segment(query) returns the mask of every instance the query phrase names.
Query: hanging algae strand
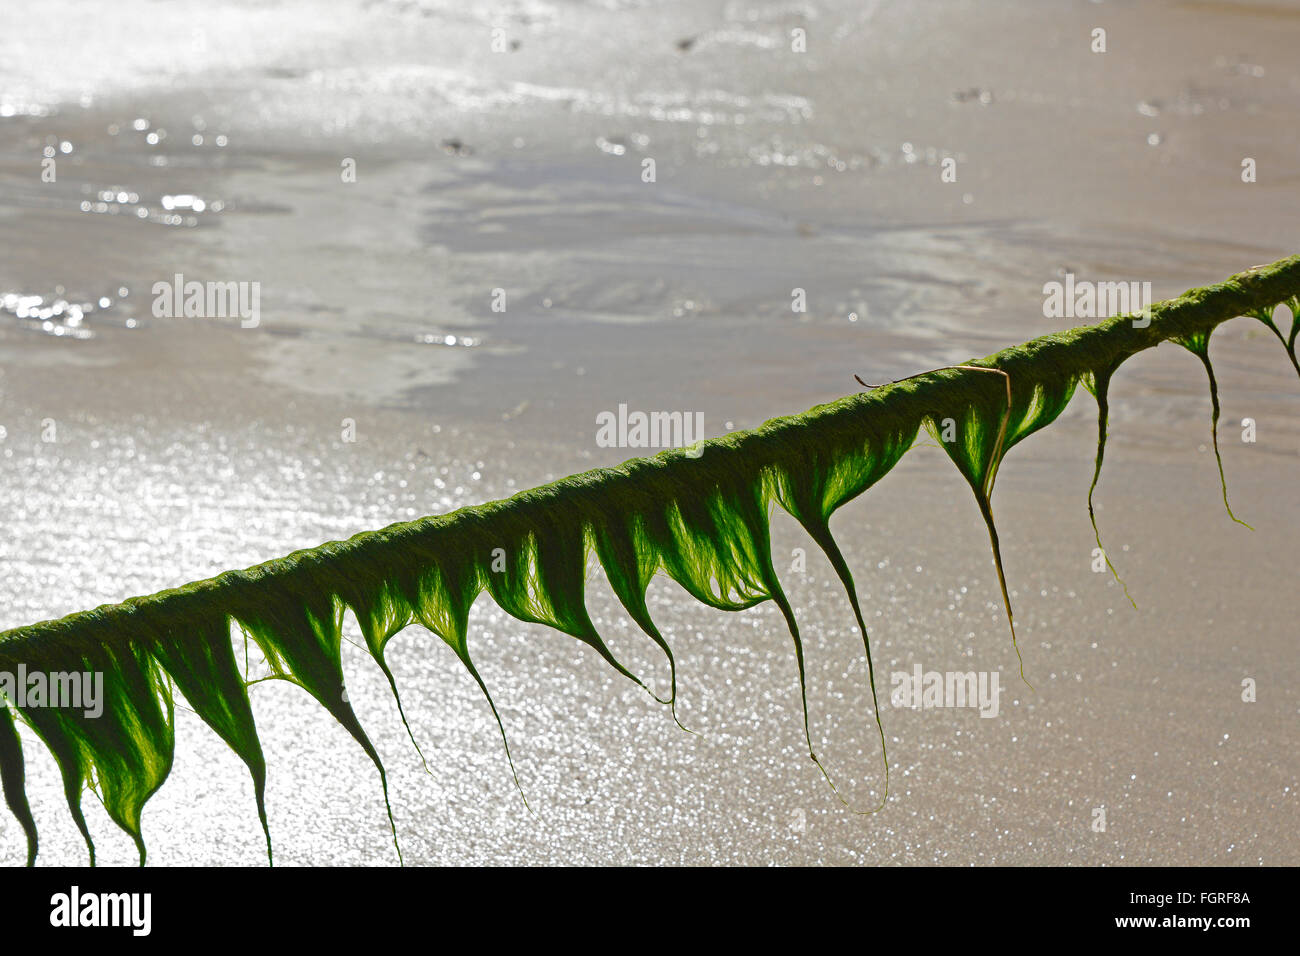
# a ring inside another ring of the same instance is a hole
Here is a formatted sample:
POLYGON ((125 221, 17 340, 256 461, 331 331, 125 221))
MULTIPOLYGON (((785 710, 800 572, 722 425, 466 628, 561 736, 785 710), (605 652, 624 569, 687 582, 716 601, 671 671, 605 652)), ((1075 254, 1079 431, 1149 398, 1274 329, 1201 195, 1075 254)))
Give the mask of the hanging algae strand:
MULTIPOLYGON (((1023 682, 1032 689, 1024 674, 1024 663, 1018 645, 1001 556, 999 541, 991 510, 991 496, 998 466, 1002 457, 1013 400, 1010 375, 1002 369, 973 365, 953 365, 940 367, 929 372, 906 377, 886 384, 892 385, 939 371, 952 370, 973 371, 998 374, 1004 379, 1006 395, 1005 409, 1000 417, 996 435, 982 469, 983 478, 978 485, 971 481, 971 486, 990 538, 993 556, 1014 649, 1018 659, 1020 676, 1023 682)), ((867 389, 876 389, 884 386, 868 384, 855 374, 854 378, 867 389)), ((937 438, 945 447, 949 442, 940 434, 937 438)), ((927 424, 932 427, 938 427, 933 418, 927 424)))
POLYGON ((1095 398, 1098 408, 1098 439, 1093 475, 1087 496, 1088 512, 1098 550, 1115 580, 1123 589, 1126 597, 1136 611, 1137 606, 1126 584, 1111 561, 1108 553, 1102 543, 1097 523, 1093 500, 1104 458, 1108 424, 1109 405, 1108 394, 1109 382, 1113 369, 1102 369, 1084 377, 1082 383, 1095 398))
MULTIPOLYGON (((94 860, 94 845, 80 805, 90 781, 110 818, 146 854, 140 814, 171 771, 175 747, 173 690, 178 688, 194 711, 247 765, 264 830, 266 766, 248 692, 230 640, 235 626, 259 647, 275 677, 299 685, 345 727, 374 763, 397 845, 383 764, 344 695, 341 650, 343 616, 353 614, 372 657, 381 665, 386 642, 411 624, 419 624, 445 641, 483 692, 504 739, 506 730, 470 657, 468 615, 482 592, 518 620, 543 624, 578 639, 626 677, 642 683, 611 655, 585 608, 586 567, 593 550, 619 602, 668 658, 676 700, 676 664, 646 608, 646 588, 661 572, 709 607, 736 612, 770 599, 778 605, 794 640, 808 753, 812 754, 803 653, 794 615, 773 570, 769 525, 774 504, 796 518, 827 554, 848 593, 865 644, 869 643, 850 573, 828 528, 831 514, 878 482, 914 443, 919 431, 948 416, 960 422, 962 439, 942 446, 974 490, 990 535, 1009 622, 1010 606, 989 499, 1001 460, 1016 443, 1058 418, 1079 383, 1098 382, 1131 356, 1167 341, 1191 341, 1237 315, 1254 315, 1300 296, 1300 255, 1151 306, 1149 320, 1125 316, 1031 340, 960 367, 934 370, 696 445, 561 479, 505 499, 389 526, 199 582, 0 633, 0 673, 96 672, 104 674, 103 713, 91 720, 81 710, 10 703, 0 706, 0 784, 36 860, 38 837, 25 789, 23 752, 15 717, 49 750, 61 775, 68 810, 94 860), (994 393, 972 368, 1001 375, 1005 386, 994 393), (508 555, 504 571, 492 568, 498 552, 508 555)), ((867 647, 867 674, 875 703, 873 664, 867 647)))
POLYGON ((1210 331, 1196 333, 1176 340, 1181 345, 1196 356, 1201 362, 1207 374, 1212 408, 1211 427, 1212 445, 1218 469, 1224 506, 1231 520, 1254 531, 1252 526, 1236 517, 1229 503, 1222 459, 1217 438, 1217 428, 1220 415, 1220 403, 1216 378, 1209 355, 1209 345, 1210 331))

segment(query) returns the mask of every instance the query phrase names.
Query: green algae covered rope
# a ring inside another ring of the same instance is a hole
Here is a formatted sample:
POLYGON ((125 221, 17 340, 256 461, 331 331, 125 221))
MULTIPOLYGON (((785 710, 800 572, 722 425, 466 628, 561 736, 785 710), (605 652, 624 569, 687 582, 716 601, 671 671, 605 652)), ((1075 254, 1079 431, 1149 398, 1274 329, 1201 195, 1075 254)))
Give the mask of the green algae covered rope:
POLYGON ((997 470, 1007 450, 1060 415, 1080 382, 1096 397, 1099 409, 1098 449, 1088 508, 1099 476, 1106 433, 1108 383, 1119 364, 1139 352, 1170 340, 1192 349, 1210 371, 1207 341, 1219 323, 1248 314, 1271 326, 1294 364, 1299 320, 1284 337, 1271 318, 1278 303, 1300 316, 1300 255, 1152 306, 1149 316, 1124 316, 1040 338, 960 366, 932 371, 697 445, 573 476, 502 500, 387 527, 197 583, 0 633, 0 673, 91 672, 104 675, 103 713, 94 717, 72 708, 0 705, 0 774, 6 799, 28 838, 28 863, 35 861, 38 837, 24 788, 24 762, 14 714, 41 738, 60 768, 68 806, 94 860, 94 845, 81 809, 82 793, 91 780, 111 819, 132 837, 145 861, 140 813, 172 768, 174 688, 248 766, 270 856, 265 804, 266 768, 247 690, 230 639, 232 624, 261 648, 273 677, 294 682, 313 696, 349 731, 375 764, 388 802, 383 764, 346 698, 341 660, 342 624, 347 609, 354 614, 372 656, 398 692, 383 655, 389 639, 412 623, 421 624, 445 640, 481 687, 505 740, 505 728, 469 653, 469 609, 483 590, 511 616, 557 629, 585 643, 627 678, 641 682, 616 659, 594 627, 585 605, 586 561, 593 552, 627 613, 666 654, 672 674, 670 705, 676 704, 676 661, 646 608, 648 583, 661 570, 704 604, 737 611, 770 599, 779 606, 794 643, 808 753, 817 762, 809 728, 802 642, 792 610, 773 567, 768 523, 774 503, 792 515, 826 553, 849 597, 867 654, 868 678, 875 692, 869 640, 851 573, 829 530, 830 515, 888 473, 924 429, 953 418, 958 439, 940 443, 971 487, 990 534, 1009 623, 1011 619, 990 501, 997 470))

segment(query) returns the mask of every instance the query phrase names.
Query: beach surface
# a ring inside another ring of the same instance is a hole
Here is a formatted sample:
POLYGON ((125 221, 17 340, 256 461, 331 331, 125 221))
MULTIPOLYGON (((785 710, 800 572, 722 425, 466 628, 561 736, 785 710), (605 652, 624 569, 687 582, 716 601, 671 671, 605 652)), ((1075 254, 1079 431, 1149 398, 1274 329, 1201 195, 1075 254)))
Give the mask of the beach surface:
MULTIPOLYGON (((36 17, 0 10, 0 630, 214 575, 373 528, 484 501, 645 452, 597 443, 597 415, 620 408, 701 414, 707 437, 745 428, 880 383, 1093 320, 1043 315, 1045 282, 1148 282, 1156 300, 1296 252, 1300 5, 1239 3, 437 2, 295 3, 53 3, 36 17), (156 316, 153 285, 174 278, 260 284, 257 319, 156 316)), ((889 802, 872 816, 845 808, 807 757, 791 637, 771 604, 731 615, 700 606, 668 579, 652 584, 649 608, 678 657, 680 720, 570 637, 513 620, 483 597, 471 617, 474 658, 501 712, 530 811, 515 786, 487 703, 448 647, 416 626, 394 639, 388 653, 427 774, 350 616, 343 656, 351 701, 384 760, 402 853, 407 864, 1297 864, 1298 618, 1300 383, 1278 343, 1255 319, 1237 318, 1216 331, 1211 347, 1223 405, 1218 438, 1236 524, 1226 514, 1210 440, 1210 396, 1199 360, 1172 344, 1133 358, 1112 382, 1109 447, 1095 499, 1102 541, 1138 605, 1095 562, 1086 502, 1096 444, 1096 404, 1082 389, 1059 421, 1009 453, 993 496, 1026 677, 1021 681, 978 508, 945 454, 925 444, 832 521, 867 612, 891 769, 889 802), (917 669, 998 675, 999 712, 891 706, 891 675, 917 669)), ((251 690, 269 769, 268 808, 277 864, 396 864, 377 772, 346 732, 300 689, 270 681, 251 690)), ((776 515, 772 552, 805 637, 813 746, 853 809, 878 804, 885 781, 861 639, 834 573, 788 515, 776 515)), ((176 768, 143 814, 150 864, 262 865, 266 852, 245 767, 178 699, 176 768)), ((52 758, 26 733, 28 783, 46 864, 85 861, 52 758)), ((669 676, 662 656, 628 619, 595 569, 588 609, 621 660, 663 693, 669 676)), ((102 864, 133 864, 136 851, 89 793, 84 802, 102 864)), ((0 813, 0 862, 24 862, 20 827, 0 813)))

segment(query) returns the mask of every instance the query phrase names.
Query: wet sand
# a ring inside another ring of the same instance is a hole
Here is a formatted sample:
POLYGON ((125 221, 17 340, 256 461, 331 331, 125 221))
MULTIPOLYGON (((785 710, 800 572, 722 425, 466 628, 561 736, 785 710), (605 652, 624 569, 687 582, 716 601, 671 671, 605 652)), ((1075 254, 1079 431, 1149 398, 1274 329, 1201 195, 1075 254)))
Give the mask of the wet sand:
MULTIPOLYGON (((570 639, 510 620, 486 601, 475 608, 474 652, 506 719, 533 818, 514 789, 487 707, 448 649, 416 627, 393 641, 392 662, 434 777, 423 774, 378 672, 358 647, 345 647, 350 695, 390 769, 394 810, 408 862, 723 863, 1295 863, 1288 827, 1295 785, 1294 592, 1283 583, 1296 554, 1296 507, 1285 494, 1292 457, 1271 443, 1224 443, 1234 505, 1257 532, 1234 526, 1223 512, 1213 461, 1204 449, 1206 398, 1196 390, 1192 358, 1161 348, 1116 383, 1116 405, 1129 412, 1147 397, 1140 378, 1175 373, 1190 415, 1171 429, 1119 416, 1098 495, 1103 536, 1141 608, 1134 612, 1108 575, 1094 574, 1085 500, 1093 447, 1090 399, 1081 395, 1063 421, 1010 455, 996 498, 1027 674, 1037 693, 1020 686, 981 524, 968 491, 936 448, 920 448, 835 522, 867 607, 882 684, 895 669, 998 671, 1005 692, 997 719, 980 719, 974 710, 884 710, 895 790, 885 813, 862 819, 840 807, 803 753, 793 658, 781 620, 767 606, 732 616, 698 606, 669 582, 652 587, 652 611, 679 654, 682 720, 699 735, 681 733, 663 709, 570 639), (1258 703, 1240 702, 1241 678, 1259 680, 1258 703), (1109 814, 1106 834, 1088 829, 1096 806, 1109 814)), ((163 418, 156 411, 166 398, 147 377, 113 409, 59 414, 59 444, 42 445, 25 418, 12 424, 4 452, 19 523, 39 548, 6 547, 11 621, 29 620, 167 586, 402 518, 494 496, 619 457, 518 436, 512 424, 432 427, 431 416, 371 409, 358 418, 358 443, 343 445, 337 424, 352 404, 284 397, 278 417, 246 416, 241 396, 215 394, 200 372, 193 387, 222 405, 220 428, 188 402, 163 418)), ((261 684, 253 695, 271 768, 271 822, 280 863, 393 863, 376 778, 364 757, 302 692, 261 684)), ((773 553, 810 550, 806 573, 782 572, 808 641, 810 697, 818 749, 856 807, 878 800, 882 772, 852 619, 835 579, 806 538, 779 518, 773 553)), ((153 863, 256 863, 262 850, 245 772, 191 713, 179 710, 177 770, 145 813, 153 863)), ((48 757, 28 749, 44 860, 75 862, 81 852, 48 757)), ((664 690, 667 670, 594 573, 590 609, 619 655, 664 690)), ((131 863, 133 849, 96 809, 92 822, 105 862, 131 863)), ((75 401, 127 368, 84 369, 62 394, 75 401)), ((1241 411, 1252 373, 1224 371, 1230 414, 1241 411)), ((8 369, 6 388, 34 387, 49 371, 8 369)), ((1259 341, 1236 343, 1256 361, 1278 357, 1259 341)), ((19 835, 6 823, 6 854, 20 863, 19 835)), ((216 341, 198 344, 225 363, 216 341)))
MULTIPOLYGON (((1 629, 148 592, 393 522, 485 500, 634 454, 595 444, 595 413, 618 407, 702 411, 709 435, 748 427, 878 381, 977 355, 1074 322, 1043 317, 1041 285, 1062 275, 1150 281, 1157 299, 1293 252, 1297 17, 1283 7, 1177 4, 1077 7, 835 5, 607 11, 560 3, 513 11, 519 56, 483 63, 454 45, 487 29, 481 14, 410 5, 357 13, 356 30, 390 44, 353 62, 325 26, 270 52, 250 41, 241 68, 217 82, 199 66, 166 83, 128 59, 117 75, 87 75, 97 94, 86 105, 34 66, 0 123, 0 291, 97 304, 76 328, 0 313, 1 629), (262 281, 262 322, 154 319, 149 287, 174 275, 262 281), (170 225, 163 196, 201 195, 207 208, 170 225), (1110 53, 1074 55, 1099 17, 1109 26, 1110 53), (800 22, 815 42, 803 61, 776 55, 800 22), (39 182, 41 149, 52 136, 59 162, 58 183, 39 182), (959 157, 957 184, 938 182, 944 156, 959 157), (1243 155, 1259 160, 1259 183, 1239 181, 1243 155), (639 159, 659 159, 656 184, 639 181, 639 159), (340 183, 340 159, 358 158, 358 181, 340 183), (809 312, 790 313, 793 286, 808 290, 809 312)), ((955 471, 936 448, 920 448, 834 522, 867 608, 882 700, 894 669, 999 671, 1002 711, 883 709, 894 776, 886 810, 863 818, 841 807, 803 751, 793 650, 773 607, 729 615, 697 605, 669 581, 652 586, 651 610, 680 657, 682 734, 662 708, 571 639, 511 620, 485 601, 475 608, 474 653, 506 723, 533 816, 515 791, 488 707, 447 648, 416 627, 394 640, 391 661, 433 776, 420 769, 381 675, 358 648, 344 645, 350 696, 389 768, 393 809, 407 863, 1293 864, 1299 675, 1294 652, 1298 507, 1293 500, 1300 386, 1276 342, 1251 319, 1234 319, 1213 340, 1223 406, 1220 437, 1233 507, 1254 533, 1227 519, 1208 442, 1209 400, 1199 362, 1170 345, 1129 362, 1113 384, 1111 442, 1097 497, 1102 537, 1140 606, 1135 612, 1108 574, 1094 574, 1086 500, 1095 442, 1095 407, 1082 392, 1059 423, 1011 452, 994 496, 1030 690, 1020 683, 978 511, 955 471), (1258 702, 1240 701, 1245 677, 1258 680, 1258 702), (1241 442, 1242 418, 1257 421, 1258 441, 1241 442)), ((270 766, 268 803, 278 863, 395 863, 374 767, 305 693, 262 683, 253 698, 270 766)), ((809 549, 806 572, 777 561, 807 639, 814 743, 855 808, 876 802, 883 775, 859 640, 839 584, 790 520, 777 519, 774 554, 809 549)), ((191 713, 180 708, 176 770, 144 812, 151 863, 260 864, 265 857, 245 769, 191 713)), ((84 859, 47 754, 29 743, 29 781, 46 864, 84 859)), ((663 690, 667 669, 593 572, 589 608, 620 656, 663 690)), ((102 862, 133 863, 134 849, 87 797, 102 862)), ((17 824, 0 815, 0 860, 22 862, 17 824)))

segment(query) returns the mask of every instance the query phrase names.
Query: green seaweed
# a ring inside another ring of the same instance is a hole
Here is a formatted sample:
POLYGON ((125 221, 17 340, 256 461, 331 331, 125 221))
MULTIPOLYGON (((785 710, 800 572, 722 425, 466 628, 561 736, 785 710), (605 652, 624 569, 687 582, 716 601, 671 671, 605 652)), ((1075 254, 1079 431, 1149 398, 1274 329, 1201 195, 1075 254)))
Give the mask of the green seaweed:
POLYGON ((1212 407, 1211 427, 1212 445, 1220 477, 1223 501, 1229 517, 1235 522, 1253 530, 1251 526, 1235 516, 1229 503, 1222 459, 1217 441, 1217 427, 1220 416, 1220 403, 1216 378, 1209 355, 1209 341, 1213 329, 1206 329, 1174 340, 1200 359, 1207 373, 1212 407))
POLYGON ((25 770, 20 739, 14 724, 13 717, 7 705, 0 705, 0 765, 4 770, 2 783, 6 802, 24 830, 28 844, 27 865, 34 865, 37 848, 37 830, 25 789, 25 770))
POLYGON ((1098 407, 1098 439, 1093 476, 1089 487, 1087 499, 1089 515, 1098 549, 1116 582, 1120 584, 1131 605, 1137 610, 1137 605, 1124 581, 1111 561, 1102 541, 1097 523, 1093 498, 1099 480, 1104 458, 1108 427, 1109 405, 1108 390, 1113 368, 1104 368, 1085 375, 1081 382, 1094 397, 1098 407))
MULTIPOLYGON (((888 798, 889 768, 868 633, 851 572, 830 530, 830 516, 889 472, 924 429, 935 432, 947 418, 958 424, 957 440, 940 443, 971 488, 988 532, 1014 645, 1015 633, 992 505, 995 478, 1009 449, 1058 417, 1081 382, 1098 400, 1100 430, 1088 513, 1104 454, 1109 378, 1128 357, 1169 340, 1199 354, 1210 375, 1217 427, 1217 388, 1208 359, 1208 336, 1220 323, 1239 315, 1256 315, 1300 296, 1300 255, 1153 306, 1148 317, 1117 316, 1091 326, 1045 336, 966 364, 927 372, 700 444, 575 475, 503 500, 390 526, 214 578, 0 633, 0 672, 94 671, 104 674, 104 712, 98 718, 58 707, 0 705, 0 773, 7 802, 28 837, 28 863, 37 857, 37 834, 24 789, 24 762, 14 714, 47 746, 61 772, 68 807, 94 862, 94 845, 81 809, 81 794, 91 785, 115 823, 135 840, 143 864, 142 809, 170 771, 174 748, 173 689, 178 687, 194 710, 247 764, 271 859, 265 802, 266 768, 247 690, 230 642, 234 627, 262 650, 273 678, 307 690, 354 738, 376 765, 397 846, 384 766, 348 702, 341 665, 342 619, 350 609, 402 710, 397 684, 383 657, 389 639, 416 622, 445 640, 482 690, 502 736, 508 763, 518 785, 504 724, 470 655, 468 617, 475 599, 484 591, 512 617, 552 627, 579 640, 631 681, 642 682, 616 659, 594 627, 585 605, 587 559, 593 554, 627 613, 665 654, 671 671, 669 705, 676 720, 676 658, 647 611, 646 590, 660 571, 706 605, 735 612, 769 600, 779 608, 793 642, 807 751, 822 771, 809 728, 804 651, 795 615, 774 570, 768 521, 777 505, 794 517, 826 555, 846 592, 863 642, 885 772, 883 807, 888 798)), ((1288 340, 1278 333, 1294 360, 1295 323, 1288 340)))
POLYGON ((1300 296, 1289 298, 1285 303, 1292 314, 1292 320, 1289 332, 1285 336, 1275 322, 1276 305, 1268 305, 1247 313, 1256 318, 1268 327, 1278 339, 1286 350, 1296 372, 1300 376, 1300 362, 1297 358, 1296 343, 1300 333, 1300 296))

